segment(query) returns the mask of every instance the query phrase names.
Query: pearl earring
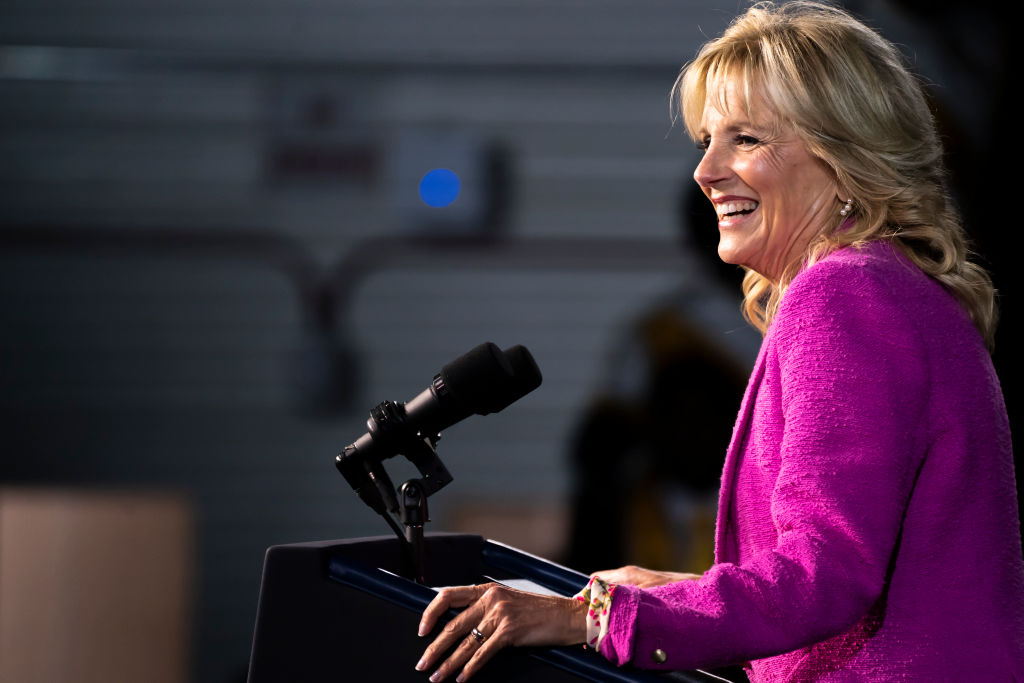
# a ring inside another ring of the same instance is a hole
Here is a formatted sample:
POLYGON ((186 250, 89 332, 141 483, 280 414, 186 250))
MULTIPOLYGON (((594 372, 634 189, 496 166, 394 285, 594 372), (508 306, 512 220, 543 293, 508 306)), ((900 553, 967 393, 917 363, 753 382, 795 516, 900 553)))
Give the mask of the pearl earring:
POLYGON ((853 201, 852 197, 845 202, 845 203, 841 210, 839 211, 840 215, 844 217, 848 215, 852 209, 853 201))

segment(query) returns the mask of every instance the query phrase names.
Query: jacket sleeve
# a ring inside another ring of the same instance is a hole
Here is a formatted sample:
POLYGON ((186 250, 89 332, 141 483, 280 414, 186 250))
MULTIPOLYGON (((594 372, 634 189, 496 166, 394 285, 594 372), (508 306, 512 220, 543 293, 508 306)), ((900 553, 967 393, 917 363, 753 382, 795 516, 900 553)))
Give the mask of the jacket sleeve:
POLYGON ((686 581, 652 589, 618 586, 611 611, 609 636, 602 642, 602 655, 621 665, 628 661, 643 668, 686 669, 742 662, 792 651, 845 632, 864 617, 882 594, 888 567, 898 542, 903 515, 923 456, 928 377, 924 348, 902 302, 882 279, 851 263, 824 261, 798 275, 787 292, 766 340, 784 422, 777 444, 740 444, 743 454, 766 448, 777 458, 778 474, 770 496, 770 514, 775 534, 774 547, 745 558, 741 564, 717 563, 698 581, 686 581))

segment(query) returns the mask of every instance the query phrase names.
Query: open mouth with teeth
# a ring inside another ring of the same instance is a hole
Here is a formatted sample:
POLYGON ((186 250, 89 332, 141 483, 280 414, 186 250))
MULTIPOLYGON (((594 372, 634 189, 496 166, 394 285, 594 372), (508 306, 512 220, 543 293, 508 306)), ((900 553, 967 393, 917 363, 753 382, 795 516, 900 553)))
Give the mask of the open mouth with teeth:
POLYGON ((731 201, 715 206, 720 219, 729 218, 750 214, 757 208, 758 203, 753 201, 731 201))

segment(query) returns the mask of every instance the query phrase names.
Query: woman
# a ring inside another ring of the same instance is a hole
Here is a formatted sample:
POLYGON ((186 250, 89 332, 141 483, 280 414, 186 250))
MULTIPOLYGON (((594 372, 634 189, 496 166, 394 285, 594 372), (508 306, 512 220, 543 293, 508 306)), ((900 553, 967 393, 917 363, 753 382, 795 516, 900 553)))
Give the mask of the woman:
POLYGON ((889 43, 839 9, 811 3, 755 6, 705 47, 678 79, 676 93, 687 129, 705 153, 693 176, 719 212, 720 258, 749 269, 744 284, 746 315, 766 335, 727 451, 719 503, 715 566, 699 577, 628 568, 597 573, 579 600, 525 595, 490 585, 443 590, 422 615, 421 633, 428 633, 447 607, 466 607, 428 647, 417 669, 435 669, 434 682, 458 672, 464 681, 502 646, 589 643, 608 660, 647 668, 686 669, 747 662, 751 680, 1024 680, 1024 575, 1010 437, 1001 391, 989 358, 995 323, 994 291, 985 272, 969 261, 959 220, 944 189, 940 145, 921 89, 889 43))

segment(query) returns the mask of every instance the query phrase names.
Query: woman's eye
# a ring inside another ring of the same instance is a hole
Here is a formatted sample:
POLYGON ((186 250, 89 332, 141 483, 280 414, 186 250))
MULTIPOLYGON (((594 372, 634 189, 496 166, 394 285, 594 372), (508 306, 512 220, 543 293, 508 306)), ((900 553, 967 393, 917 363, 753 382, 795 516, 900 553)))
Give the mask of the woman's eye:
POLYGON ((696 147, 698 150, 705 151, 709 148, 711 140, 710 137, 706 137, 696 142, 696 147))
POLYGON ((748 147, 757 145, 760 141, 758 139, 752 136, 740 134, 735 137, 737 144, 748 147))

